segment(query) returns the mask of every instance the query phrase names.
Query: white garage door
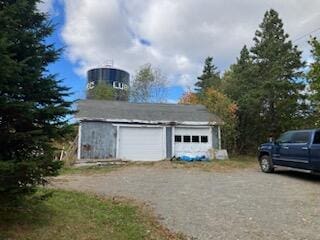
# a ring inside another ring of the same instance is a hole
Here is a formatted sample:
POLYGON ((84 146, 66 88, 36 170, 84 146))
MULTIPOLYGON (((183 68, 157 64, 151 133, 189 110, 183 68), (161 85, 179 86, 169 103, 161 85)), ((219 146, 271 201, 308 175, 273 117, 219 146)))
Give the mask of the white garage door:
POLYGON ((156 161, 161 160, 165 158, 165 142, 163 128, 161 127, 128 127, 120 126, 119 131, 119 135, 118 154, 119 158, 124 160, 145 161, 156 161))
POLYGON ((174 145, 174 155, 179 157, 184 156, 194 157, 199 156, 204 156, 209 157, 209 149, 212 148, 212 140, 210 128, 195 128, 181 127, 179 128, 175 128, 174 145))

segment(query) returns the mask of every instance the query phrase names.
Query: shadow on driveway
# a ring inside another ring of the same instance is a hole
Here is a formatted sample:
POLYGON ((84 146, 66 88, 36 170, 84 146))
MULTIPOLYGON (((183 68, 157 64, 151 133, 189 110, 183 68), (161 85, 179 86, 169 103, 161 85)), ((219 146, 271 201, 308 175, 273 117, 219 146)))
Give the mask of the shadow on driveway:
POLYGON ((289 178, 293 178, 297 179, 311 182, 316 183, 320 183, 320 174, 314 174, 302 172, 291 170, 277 170, 276 169, 275 174, 277 174, 289 177, 289 178))

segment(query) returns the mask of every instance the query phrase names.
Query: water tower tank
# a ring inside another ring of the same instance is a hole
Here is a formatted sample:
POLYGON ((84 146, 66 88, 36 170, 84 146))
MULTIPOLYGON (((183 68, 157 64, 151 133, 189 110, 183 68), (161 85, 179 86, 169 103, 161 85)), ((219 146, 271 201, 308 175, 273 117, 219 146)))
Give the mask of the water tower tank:
POLYGON ((99 68, 94 68, 89 70, 87 74, 88 82, 88 89, 91 89, 99 83, 103 82, 110 85, 111 86, 115 89, 116 100, 128 101, 128 94, 130 77, 129 73, 123 70, 111 67, 101 67, 99 68))

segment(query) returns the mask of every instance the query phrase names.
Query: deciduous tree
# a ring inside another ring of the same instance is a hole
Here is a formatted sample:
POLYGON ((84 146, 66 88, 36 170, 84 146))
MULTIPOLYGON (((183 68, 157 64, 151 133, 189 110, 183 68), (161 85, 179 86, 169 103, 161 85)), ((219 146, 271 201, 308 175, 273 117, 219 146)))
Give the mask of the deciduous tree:
POLYGON ((112 86, 107 84, 103 82, 101 82, 94 86, 88 90, 87 95, 88 99, 103 100, 115 100, 115 92, 112 86))
POLYGON ((191 92, 187 92, 183 94, 179 101, 179 104, 199 104, 199 102, 200 102, 198 97, 196 93, 191 92))
POLYGON ((166 102, 168 83, 165 77, 162 73, 160 69, 154 67, 150 64, 146 64, 142 66, 137 72, 134 78, 130 91, 130 101, 143 103, 146 102, 166 102))
POLYGON ((218 91, 213 88, 208 88, 203 94, 202 98, 197 94, 192 92, 188 92, 184 94, 181 98, 179 102, 181 104, 201 104, 205 106, 208 110, 208 111, 213 113, 220 117, 224 121, 224 125, 222 127, 222 147, 227 149, 233 153, 235 149, 235 143, 237 135, 236 129, 237 123, 237 116, 236 114, 237 110, 237 106, 232 100, 222 93, 218 91))
POLYGON ((224 124, 221 129, 222 131, 222 147, 234 153, 237 136, 236 128, 237 124, 237 117, 236 113, 238 108, 236 104, 232 100, 222 93, 218 91, 213 88, 208 88, 205 93, 205 96, 202 101, 202 104, 206 106, 209 112, 217 114, 224 122, 224 124))

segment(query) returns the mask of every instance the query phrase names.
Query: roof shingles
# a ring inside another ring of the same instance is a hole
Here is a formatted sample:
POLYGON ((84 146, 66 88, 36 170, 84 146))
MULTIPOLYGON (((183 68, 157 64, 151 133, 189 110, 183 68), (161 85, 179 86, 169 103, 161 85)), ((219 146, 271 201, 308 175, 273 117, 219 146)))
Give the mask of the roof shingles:
POLYGON ((155 103, 133 103, 118 101, 88 100, 82 100, 78 102, 78 112, 75 117, 80 120, 116 120, 114 121, 123 120, 149 122, 177 122, 175 123, 192 122, 207 123, 211 125, 216 124, 221 124, 223 123, 219 117, 214 114, 208 112, 204 106, 200 105, 169 104, 155 103))

